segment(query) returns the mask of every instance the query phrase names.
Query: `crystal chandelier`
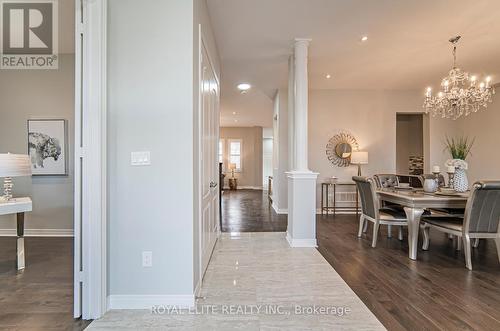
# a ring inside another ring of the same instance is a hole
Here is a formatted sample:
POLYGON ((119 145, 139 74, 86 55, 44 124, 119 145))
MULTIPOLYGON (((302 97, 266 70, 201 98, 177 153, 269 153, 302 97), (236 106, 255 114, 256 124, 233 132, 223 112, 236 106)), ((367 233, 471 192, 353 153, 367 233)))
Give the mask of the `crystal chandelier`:
POLYGON ((492 97, 495 93, 494 89, 491 85, 491 76, 486 77, 485 81, 478 83, 477 77, 461 70, 456 65, 456 50, 460 35, 449 40, 453 47, 453 67, 450 71, 447 77, 443 78, 441 84, 442 90, 437 93, 437 95, 433 96, 431 87, 427 88, 425 101, 423 106, 425 109, 426 113, 430 113, 434 116, 440 116, 443 118, 449 118, 456 119, 462 116, 466 116, 473 112, 477 112, 482 107, 486 108, 492 101, 492 97))

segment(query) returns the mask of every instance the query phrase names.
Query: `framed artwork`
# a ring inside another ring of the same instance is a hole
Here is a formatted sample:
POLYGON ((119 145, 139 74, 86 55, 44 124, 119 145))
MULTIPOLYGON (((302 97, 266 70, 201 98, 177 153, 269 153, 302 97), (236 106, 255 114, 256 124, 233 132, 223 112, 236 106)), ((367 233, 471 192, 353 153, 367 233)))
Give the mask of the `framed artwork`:
POLYGON ((67 175, 67 121, 63 119, 30 119, 28 122, 28 153, 31 159, 32 173, 35 176, 63 176, 67 175))

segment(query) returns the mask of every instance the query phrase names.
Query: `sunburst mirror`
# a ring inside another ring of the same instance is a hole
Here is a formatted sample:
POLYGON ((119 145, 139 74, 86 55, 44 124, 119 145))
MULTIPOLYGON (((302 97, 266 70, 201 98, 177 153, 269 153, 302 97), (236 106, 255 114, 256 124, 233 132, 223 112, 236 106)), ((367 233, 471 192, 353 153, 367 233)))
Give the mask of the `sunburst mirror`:
POLYGON ((328 142, 326 149, 326 154, 329 161, 334 165, 340 167, 345 167, 349 166, 352 152, 358 150, 358 144, 354 136, 347 132, 343 131, 334 135, 328 142))

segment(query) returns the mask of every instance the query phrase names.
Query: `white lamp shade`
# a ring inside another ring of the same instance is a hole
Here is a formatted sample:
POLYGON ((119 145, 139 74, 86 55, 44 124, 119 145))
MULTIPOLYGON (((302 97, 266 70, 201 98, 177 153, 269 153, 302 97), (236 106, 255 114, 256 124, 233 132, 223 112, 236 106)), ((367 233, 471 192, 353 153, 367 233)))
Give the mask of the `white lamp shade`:
POLYGON ((11 177, 30 176, 32 175, 30 159, 28 155, 14 154, 0 154, 0 177, 11 177))
POLYGON ((351 163, 357 165, 368 164, 368 152, 364 151, 353 151, 351 157, 351 163))
POLYGON ((231 170, 235 170, 236 168, 236 164, 234 163, 229 163, 229 169, 231 170))

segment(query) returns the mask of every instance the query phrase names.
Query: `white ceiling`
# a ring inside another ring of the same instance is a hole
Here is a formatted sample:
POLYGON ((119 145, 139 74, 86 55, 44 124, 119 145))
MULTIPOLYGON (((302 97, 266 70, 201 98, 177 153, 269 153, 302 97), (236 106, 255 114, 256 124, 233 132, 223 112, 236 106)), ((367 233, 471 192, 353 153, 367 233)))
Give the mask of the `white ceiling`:
POLYGON ((458 51, 458 63, 464 70, 480 75, 491 74, 496 83, 500 77, 500 0, 376 0, 207 0, 212 23, 222 62, 222 78, 221 125, 226 126, 272 126, 272 98, 278 88, 287 87, 287 60, 292 48, 294 38, 299 37, 311 38, 309 71, 310 87, 314 89, 422 89, 429 85, 437 86, 452 64, 451 49, 447 40, 454 35, 463 35, 458 51), (242 96, 235 87, 240 82, 249 82, 254 86, 249 93, 242 96), (364 44, 359 40, 365 34, 370 38, 364 44), (325 77, 327 72, 333 76, 329 81, 325 77))

